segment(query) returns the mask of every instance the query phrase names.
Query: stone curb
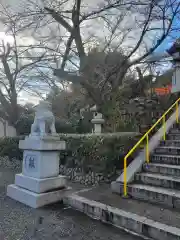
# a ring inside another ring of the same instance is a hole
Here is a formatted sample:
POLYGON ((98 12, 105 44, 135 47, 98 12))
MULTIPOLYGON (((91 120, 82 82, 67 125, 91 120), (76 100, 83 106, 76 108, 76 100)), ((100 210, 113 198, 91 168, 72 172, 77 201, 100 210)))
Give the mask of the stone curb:
POLYGON ((99 202, 90 200, 86 198, 74 194, 64 197, 63 202, 66 204, 84 213, 90 217, 97 220, 107 223, 124 230, 132 234, 140 236, 146 239, 162 240, 180 240, 180 229, 178 228, 169 226, 138 215, 115 208, 108 205, 103 204, 99 202))

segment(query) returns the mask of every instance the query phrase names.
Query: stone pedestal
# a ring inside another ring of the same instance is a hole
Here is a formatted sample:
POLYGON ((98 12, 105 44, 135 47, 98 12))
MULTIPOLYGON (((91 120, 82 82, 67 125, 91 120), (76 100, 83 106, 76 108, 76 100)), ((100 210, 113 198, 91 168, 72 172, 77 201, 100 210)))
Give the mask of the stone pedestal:
POLYGON ((62 200, 68 189, 66 184, 66 180, 65 176, 59 175, 59 151, 65 149, 65 142, 59 140, 59 137, 53 136, 31 136, 31 135, 24 140, 21 140, 19 144, 20 149, 24 149, 23 158, 23 166, 21 174, 16 174, 15 179, 15 184, 9 185, 7 189, 7 195, 12 198, 34 208, 42 207, 42 206, 62 200))
MULTIPOLYGON (((175 66, 172 78, 172 85, 171 92, 173 93, 180 92, 180 62, 178 62, 175 64, 175 66)), ((180 59, 178 60, 180 61, 180 59)))
POLYGON ((95 133, 99 133, 97 134, 102 133, 102 124, 104 123, 104 119, 101 119, 95 118, 90 121, 94 124, 94 128, 92 132, 95 133))

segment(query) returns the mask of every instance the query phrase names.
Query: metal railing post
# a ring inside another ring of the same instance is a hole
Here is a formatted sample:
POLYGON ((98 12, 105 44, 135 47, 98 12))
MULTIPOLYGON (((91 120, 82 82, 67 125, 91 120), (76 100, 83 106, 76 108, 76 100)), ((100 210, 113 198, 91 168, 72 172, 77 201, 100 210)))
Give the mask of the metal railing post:
POLYGON ((127 159, 125 156, 124 161, 124 195, 126 198, 127 194, 127 159))
POLYGON ((163 139, 165 142, 166 138, 166 128, 165 115, 163 117, 163 139))
POLYGON ((147 133, 146 140, 146 162, 149 163, 149 137, 147 133))
POLYGON ((178 102, 176 104, 176 122, 179 123, 179 115, 178 102))

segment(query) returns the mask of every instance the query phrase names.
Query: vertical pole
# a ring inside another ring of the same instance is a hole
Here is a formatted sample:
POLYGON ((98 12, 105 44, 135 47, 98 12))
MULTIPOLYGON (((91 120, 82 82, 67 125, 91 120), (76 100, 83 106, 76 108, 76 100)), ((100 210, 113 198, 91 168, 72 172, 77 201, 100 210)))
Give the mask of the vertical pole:
POLYGON ((166 121, 165 116, 163 116, 163 133, 164 131, 163 135, 163 139, 165 142, 166 138, 166 124, 165 119, 166 121))
POLYGON ((146 162, 149 163, 149 137, 147 133, 146 140, 146 162))
POLYGON ((124 161, 124 195, 126 198, 127 194, 127 160, 125 156, 124 161))
POLYGON ((176 104, 176 122, 179 123, 179 115, 178 102, 176 104))

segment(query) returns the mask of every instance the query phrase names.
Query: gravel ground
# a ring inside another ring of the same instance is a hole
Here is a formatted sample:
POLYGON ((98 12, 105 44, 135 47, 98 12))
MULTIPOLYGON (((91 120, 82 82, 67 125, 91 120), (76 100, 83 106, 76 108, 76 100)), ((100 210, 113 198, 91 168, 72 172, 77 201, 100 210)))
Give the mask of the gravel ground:
POLYGON ((9 169, 0 169, 0 240, 27 240, 32 239, 41 240, 39 239, 48 240, 54 240, 58 239, 69 240, 114 240, 140 240, 140 238, 129 235, 119 230, 108 225, 103 224, 97 221, 93 220, 82 214, 69 208, 66 208, 60 204, 55 204, 38 210, 32 209, 26 206, 7 197, 5 193, 7 184, 14 182, 14 173, 9 169), (41 224, 39 221, 41 218, 41 224))

